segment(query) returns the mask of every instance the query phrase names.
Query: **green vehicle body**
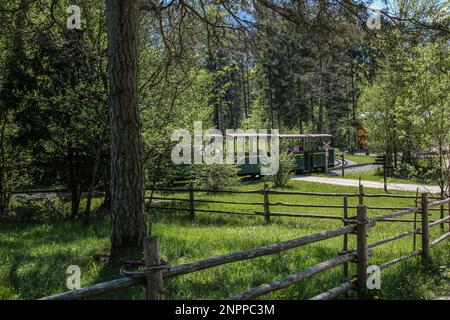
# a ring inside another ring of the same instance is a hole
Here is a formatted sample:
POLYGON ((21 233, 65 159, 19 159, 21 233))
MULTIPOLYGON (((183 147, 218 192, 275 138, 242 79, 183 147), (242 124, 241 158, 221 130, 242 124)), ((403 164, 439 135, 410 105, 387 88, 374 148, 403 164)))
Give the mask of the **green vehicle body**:
MULTIPOLYGON (((280 142, 280 152, 283 152, 286 148, 290 151, 290 156, 295 158, 295 166, 294 171, 297 173, 319 171, 326 171, 327 152, 328 154, 328 167, 334 167, 334 149, 330 147, 332 135, 328 134, 279 134, 280 142)), ((254 163, 250 163, 249 155, 247 152, 245 159, 245 163, 239 165, 240 168, 239 175, 250 175, 254 176, 260 174, 260 162, 258 157, 253 158, 254 163)))
MULTIPOLYGON (((295 158, 295 166, 294 171, 298 173, 306 172, 321 171, 325 171, 326 151, 322 150, 318 150, 314 151, 301 151, 296 153, 292 153, 290 156, 295 158)), ((260 175, 260 165, 259 158, 253 161, 257 164, 251 164, 247 154, 245 163, 239 165, 240 168, 239 175, 260 175)), ((328 152, 328 167, 334 167, 334 150, 330 149, 328 152)))

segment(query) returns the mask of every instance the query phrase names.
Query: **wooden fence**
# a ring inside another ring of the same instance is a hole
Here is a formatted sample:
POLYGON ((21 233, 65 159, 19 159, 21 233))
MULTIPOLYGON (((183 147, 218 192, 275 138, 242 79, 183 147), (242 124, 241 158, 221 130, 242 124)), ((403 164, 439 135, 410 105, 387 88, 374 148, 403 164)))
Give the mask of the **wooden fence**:
MULTIPOLYGON (((357 197, 359 205, 364 204, 364 198, 375 198, 410 199, 414 201, 416 206, 420 199, 418 192, 417 195, 383 194, 375 194, 365 193, 363 185, 360 185, 357 193, 332 193, 310 192, 275 190, 270 190, 266 183, 262 189, 256 190, 219 190, 197 189, 191 185, 186 188, 158 188, 148 189, 154 192, 184 193, 189 194, 187 198, 147 195, 146 200, 151 201, 147 208, 172 211, 176 210, 189 212, 191 218, 195 219, 195 213, 206 213, 236 215, 249 216, 263 216, 266 222, 271 222, 271 217, 282 217, 307 218, 344 221, 347 219, 346 215, 350 209, 357 209, 357 206, 348 204, 348 198, 357 197), (304 196, 317 197, 337 197, 342 198, 342 204, 311 204, 293 203, 281 201, 270 201, 270 195, 304 196), (195 195, 199 193, 220 194, 235 194, 262 195, 261 201, 230 201, 200 198, 195 195), (261 206, 261 210, 252 212, 203 209, 196 207, 196 204, 219 204, 249 206, 261 206), (274 208, 287 207, 304 208, 337 209, 342 209, 342 215, 317 214, 305 213, 296 213, 271 210, 274 208), (173 202, 188 203, 189 207, 181 207, 154 205, 153 200, 164 202, 168 201, 173 202)), ((367 210, 383 210, 388 211, 406 209, 410 207, 386 206, 372 206, 368 205, 367 210)), ((385 222, 408 222, 416 224, 421 222, 417 220, 417 214, 411 219, 386 218, 379 221, 385 222)), ((440 218, 443 218, 445 214, 445 208, 443 204, 438 208, 430 208, 430 211, 440 211, 440 218)), ((442 200, 442 197, 429 195, 429 199, 438 200, 442 200)), ((450 204, 447 209, 450 215, 450 204)))
MULTIPOLYGON (((157 237, 145 237, 144 242, 144 262, 125 264, 121 269, 122 278, 43 298, 44 300, 63 299, 79 299, 137 285, 146 285, 147 299, 164 299, 164 279, 226 264, 274 254, 295 248, 301 247, 329 239, 344 236, 343 251, 332 258, 304 269, 285 278, 247 290, 227 299, 242 300, 252 299, 290 286, 331 268, 342 265, 344 270, 343 283, 336 287, 310 298, 314 300, 332 299, 354 288, 358 290, 358 297, 362 299, 367 298, 367 270, 369 258, 373 253, 371 249, 411 235, 421 234, 421 248, 379 265, 380 269, 389 267, 415 256, 421 255, 423 264, 428 264, 430 260, 430 249, 450 237, 450 231, 431 241, 429 235, 429 229, 446 223, 450 223, 450 215, 430 223, 428 217, 431 209, 450 203, 450 198, 430 203, 428 194, 421 194, 420 206, 394 211, 381 216, 368 216, 367 211, 368 207, 363 204, 357 206, 357 215, 353 217, 345 216, 343 226, 330 230, 286 241, 268 246, 234 252, 176 266, 172 266, 162 263, 160 259, 158 241, 157 237), (417 213, 421 213, 421 227, 384 239, 374 243, 368 244, 368 229, 374 227, 377 222, 417 213), (347 240, 350 234, 356 234, 356 249, 349 251, 347 240), (348 263, 356 263, 356 275, 350 277, 348 269, 348 263), (136 264, 144 267, 138 271, 131 271, 127 269, 136 264)), ((269 200, 265 200, 265 209, 269 200)), ((266 189, 264 195, 270 194, 266 189)), ((345 197, 349 195, 338 194, 345 197)))

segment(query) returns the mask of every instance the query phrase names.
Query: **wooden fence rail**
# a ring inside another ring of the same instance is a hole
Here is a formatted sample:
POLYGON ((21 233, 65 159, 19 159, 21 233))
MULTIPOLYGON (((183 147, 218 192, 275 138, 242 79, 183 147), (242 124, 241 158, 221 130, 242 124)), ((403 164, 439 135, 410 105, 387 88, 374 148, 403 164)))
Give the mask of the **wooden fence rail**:
MULTIPOLYGON (((167 270, 162 272, 164 278, 185 274, 210 268, 229 263, 247 260, 280 252, 336 237, 353 232, 357 228, 353 225, 349 225, 331 230, 318 233, 264 247, 239 251, 210 258, 173 267, 167 270)), ((44 298, 42 299, 78 299, 87 297, 94 295, 128 287, 138 284, 143 284, 145 280, 145 276, 139 276, 123 278, 118 280, 114 280, 80 289, 58 294, 44 298)))
MULTIPOLYGON (((388 194, 371 194, 365 193, 362 185, 359 186, 357 193, 328 193, 272 190, 271 191, 266 183, 261 190, 221 190, 195 189, 191 183, 188 188, 152 188, 151 191, 168 192, 183 192, 188 194, 188 198, 156 196, 146 197, 149 200, 172 201, 188 202, 189 208, 183 207, 168 207, 152 204, 147 207, 151 209, 174 210, 189 211, 192 219, 195 217, 195 212, 199 212, 248 216, 259 216, 263 217, 267 223, 271 223, 271 217, 282 217, 309 218, 331 220, 346 220, 343 216, 293 212, 271 211, 271 207, 289 207, 312 208, 334 208, 346 211, 350 209, 357 209, 357 205, 321 204, 313 204, 291 203, 282 201, 270 202, 270 195, 287 195, 294 196, 298 195, 311 196, 343 197, 348 199, 348 197, 357 197, 359 200, 359 204, 364 204, 364 198, 377 197, 385 197, 411 199, 417 200, 417 196, 388 194), (202 199, 194 195, 199 192, 205 193, 246 194, 259 194, 263 196, 262 201, 236 201, 209 199, 202 199), (263 211, 243 212, 239 212, 226 210, 204 209, 197 209, 194 203, 220 204, 252 206, 261 206, 263 211)), ((415 208, 410 208, 391 206, 366 206, 370 210, 398 210, 374 219, 379 222, 410 223, 414 223, 423 222, 417 219, 417 215, 412 219, 393 219, 396 217, 412 212, 419 212, 421 208, 417 204, 415 208)), ((443 207, 447 202, 444 200, 436 201, 433 206, 440 206, 440 208, 429 208, 428 211, 441 211, 441 219, 444 218, 443 211, 443 207)), ((428 196, 429 199, 440 199, 440 197, 436 197, 428 196)))
POLYGON ((269 284, 264 284, 258 287, 251 289, 239 294, 232 297, 231 300, 246 300, 253 299, 262 295, 282 289, 286 288, 307 278, 319 273, 327 270, 335 266, 343 264, 351 261, 356 257, 356 253, 346 254, 347 255, 338 256, 323 262, 317 264, 306 269, 293 274, 283 279, 275 281, 269 284))
MULTIPOLYGON (((177 266, 169 266, 161 265, 158 242, 156 238, 146 237, 144 241, 144 251, 145 269, 130 276, 43 298, 43 300, 66 299, 80 299, 137 285, 146 285, 147 299, 163 299, 163 279, 198 271, 230 263, 247 260, 282 252, 290 249, 297 248, 344 235, 344 251, 337 256, 290 275, 282 279, 247 290, 230 298, 239 300, 244 299, 252 299, 290 286, 312 276, 339 265, 344 265, 344 282, 338 286, 311 298, 315 300, 332 299, 356 287, 359 299, 367 297, 367 277, 368 257, 372 255, 372 248, 412 235, 421 234, 422 247, 407 254, 384 263, 379 266, 381 270, 418 255, 422 255, 422 263, 426 264, 430 262, 430 248, 450 237, 450 231, 430 242, 428 228, 446 223, 450 220, 449 217, 437 220, 432 223, 428 223, 428 210, 432 207, 450 203, 450 198, 431 203, 427 194, 421 194, 421 206, 373 217, 367 216, 367 205, 358 205, 356 219, 348 219, 346 211, 345 215, 344 226, 330 230, 302 237, 263 247, 239 251, 218 256, 177 266), (414 213, 419 210, 422 216, 421 227, 390 237, 368 245, 368 229, 374 227, 376 222, 383 218, 389 218, 414 213), (348 251, 346 238, 352 234, 356 234, 356 249, 348 251), (348 278, 348 265, 356 260, 356 277, 348 278)), ((345 198, 344 204, 348 203, 345 198)))
MULTIPOLYGON (((153 188, 147 188, 146 190, 153 191, 176 192, 184 192, 188 193, 191 189, 195 192, 208 193, 221 193, 225 194, 229 193, 234 194, 263 194, 263 189, 243 190, 225 190, 192 188, 172 188, 157 187, 153 188)), ((357 197, 359 194, 359 192, 353 193, 334 193, 312 192, 297 191, 281 190, 275 190, 271 189, 269 192, 270 194, 291 195, 297 195, 333 197, 342 197, 340 196, 357 197)), ((372 197, 401 198, 410 199, 416 199, 416 196, 410 195, 403 195, 386 193, 384 194, 366 194, 363 196, 372 197)), ((437 195, 428 197, 431 199, 443 200, 437 195)))

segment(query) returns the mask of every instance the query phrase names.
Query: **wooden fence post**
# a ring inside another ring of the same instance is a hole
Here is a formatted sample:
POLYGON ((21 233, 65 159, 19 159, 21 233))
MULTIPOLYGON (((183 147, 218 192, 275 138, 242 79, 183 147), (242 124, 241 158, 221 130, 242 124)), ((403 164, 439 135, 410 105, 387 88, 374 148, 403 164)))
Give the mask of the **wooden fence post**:
MULTIPOLYGON (((146 285, 146 296, 147 300, 162 300, 164 291, 162 272, 162 269, 160 269, 150 273, 146 276, 147 280, 146 285)), ((146 236, 143 241, 144 255, 144 259, 146 268, 157 266, 161 266, 160 253, 158 239, 155 237, 150 236, 146 236)))
MULTIPOLYGON (((443 219, 444 217, 444 205, 441 205, 440 208, 440 219, 443 219)), ((440 196, 440 200, 444 200, 444 192, 443 185, 441 185, 440 196)), ((440 226, 442 232, 444 232, 444 229, 445 225, 443 222, 440 226)))
POLYGON ((344 160, 344 153, 342 153, 341 158, 341 166, 342 176, 343 178, 345 173, 344 160))
POLYGON ((267 184, 264 184, 263 192, 264 200, 264 214, 265 220, 268 224, 269 223, 271 222, 270 215, 270 209, 269 192, 269 188, 267 184))
MULTIPOLYGON (((450 217, 450 201, 448 204, 448 214, 450 217)), ((448 223, 449 225, 449 232, 450 230, 450 219, 448 223)))
POLYGON ((428 213, 429 215, 428 204, 428 194, 426 193, 422 193, 421 196, 421 212, 422 228, 421 232, 422 244, 422 249, 421 253, 422 257, 422 263, 426 264, 429 262, 430 258, 429 247, 430 249, 429 240, 429 218, 428 213))
MULTIPOLYGON (((413 251, 417 250, 416 249, 416 245, 417 239, 416 241, 417 233, 414 233, 413 238, 413 251)), ((418 211, 414 212, 414 224, 413 228, 416 229, 417 229, 417 212, 418 211)), ((416 193, 415 203, 415 207, 418 207, 418 202, 419 188, 417 188, 416 193)))
POLYGON ((192 181, 189 185, 189 208, 191 219, 194 220, 195 218, 194 198, 194 187, 192 181))
MULTIPOLYGON (((348 220, 348 200, 347 196, 344 196, 344 213, 343 211, 344 219, 344 226, 348 225, 347 218, 348 220)), ((344 282, 348 281, 349 279, 349 267, 347 262, 343 264, 344 282)), ((344 255, 348 250, 348 234, 344 234, 343 239, 343 249, 344 255)))
POLYGON ((361 185, 361 181, 360 179, 359 186, 359 191, 358 195, 359 201, 359 205, 363 205, 364 203, 364 188, 362 184, 361 185))
POLYGON ((359 299, 365 299, 367 296, 367 275, 368 257, 367 232, 368 228, 367 211, 367 207, 364 205, 359 205, 357 208, 357 223, 358 221, 357 230, 357 274, 358 296, 359 299))
POLYGON ((386 154, 383 154, 383 170, 384 186, 384 191, 387 192, 388 192, 387 187, 387 159, 386 154))

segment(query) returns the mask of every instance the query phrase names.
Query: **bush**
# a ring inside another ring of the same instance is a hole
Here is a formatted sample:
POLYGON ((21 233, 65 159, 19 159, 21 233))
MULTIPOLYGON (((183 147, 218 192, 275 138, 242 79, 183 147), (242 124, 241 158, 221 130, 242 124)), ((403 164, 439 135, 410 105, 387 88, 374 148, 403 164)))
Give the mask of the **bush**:
POLYGON ((268 180, 273 182, 275 188, 280 187, 284 187, 291 179, 294 175, 295 162, 295 158, 291 154, 287 152, 282 152, 279 156, 279 169, 277 173, 273 176, 269 176, 268 180))
POLYGON ((147 179, 146 183, 146 187, 152 187, 156 174, 156 180, 160 186, 170 186, 174 185, 177 181, 189 179, 189 165, 174 165, 171 160, 169 154, 168 160, 166 159, 160 161, 156 160, 156 163, 159 163, 159 167, 154 165, 153 161, 148 161, 146 165, 146 175, 147 179))
POLYGON ((193 181, 194 187, 204 189, 218 190, 233 187, 239 183, 239 177, 237 176, 239 169, 239 167, 235 165, 219 164, 214 164, 210 165, 204 164, 200 164, 198 165, 193 165, 191 168, 191 177, 193 181))
POLYGON ((399 177, 403 177, 412 180, 420 181, 425 182, 433 182, 438 181, 440 176, 440 172, 439 168, 435 167, 431 167, 427 162, 423 161, 419 161, 413 165, 405 163, 400 164, 396 170, 394 170, 394 175, 399 177))
POLYGON ((17 195, 13 201, 11 207, 12 209, 8 218, 13 221, 18 222, 45 221, 52 219, 63 218, 67 217, 63 209, 63 200, 55 194, 36 194, 34 195, 17 195))

